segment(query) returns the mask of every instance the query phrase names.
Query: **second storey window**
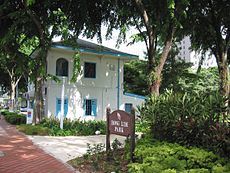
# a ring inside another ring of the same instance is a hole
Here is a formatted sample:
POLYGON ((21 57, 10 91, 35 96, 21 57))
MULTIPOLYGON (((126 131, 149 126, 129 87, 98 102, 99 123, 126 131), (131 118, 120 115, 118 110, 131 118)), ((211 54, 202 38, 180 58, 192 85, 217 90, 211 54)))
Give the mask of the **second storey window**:
POLYGON ((59 58, 56 62, 56 76, 68 76, 68 61, 67 60, 63 58, 59 58))
POLYGON ((96 63, 86 62, 85 61, 84 68, 84 77, 87 78, 96 78, 96 63))

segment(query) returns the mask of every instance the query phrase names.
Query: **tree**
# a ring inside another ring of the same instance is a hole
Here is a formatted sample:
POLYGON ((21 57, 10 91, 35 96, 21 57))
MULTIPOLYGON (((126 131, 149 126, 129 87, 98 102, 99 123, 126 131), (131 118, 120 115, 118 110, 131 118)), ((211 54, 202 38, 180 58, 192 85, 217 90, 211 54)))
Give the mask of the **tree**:
POLYGON ((211 51, 214 56, 216 57, 216 61, 218 65, 219 76, 220 80, 220 91, 223 96, 229 97, 230 86, 229 79, 229 63, 230 55, 229 57, 230 47, 230 12, 229 14, 230 6, 230 2, 226 0, 191 0, 189 5, 188 12, 189 20, 186 21, 187 25, 187 29, 191 37, 191 41, 194 49, 206 51, 211 51))
POLYGON ((6 71, 10 79, 10 98, 11 102, 10 109, 13 110, 15 109, 15 101, 16 88, 22 76, 22 70, 27 69, 23 67, 27 66, 26 65, 25 61, 24 63, 25 58, 23 57, 19 57, 18 55, 14 54, 5 54, 1 53, 0 58, 1 62, 0 66, 6 71), (18 61, 17 63, 15 62, 18 61), (18 63, 19 62, 21 63, 18 63))
POLYGON ((100 31, 101 23, 105 16, 110 16, 105 14, 111 9, 107 8, 107 3, 104 4, 105 1, 96 0, 93 2, 79 0, 75 1, 68 1, 52 0, 54 1, 44 0, 39 1, 33 0, 8 0, 0 2, 0 12, 1 18, 0 22, 2 27, 1 38, 1 46, 8 42, 10 35, 20 33, 25 35, 25 39, 38 38, 38 45, 35 50, 33 59, 30 59, 30 69, 31 71, 30 78, 35 85, 35 98, 34 117, 33 124, 39 122, 42 116, 43 107, 42 88, 43 82, 47 79, 48 75, 45 70, 47 53, 52 43, 52 39, 56 36, 61 36, 63 39, 72 38, 76 39, 78 35, 82 32, 88 37, 92 37, 97 34, 100 41, 100 31))
MULTIPOLYGON (((169 58, 166 60, 164 70, 162 73, 162 82, 160 90, 160 93, 164 93, 167 89, 172 90, 175 92, 181 92, 188 91, 187 88, 193 89, 191 88, 193 87, 184 85, 185 81, 195 81, 198 77, 199 76, 190 71, 192 63, 187 63, 179 59, 178 54, 178 49, 176 45, 174 44, 169 54, 169 58)), ((148 95, 148 72, 147 68, 148 66, 147 61, 144 61, 136 60, 125 64, 124 67, 124 84, 125 91, 137 94, 144 95, 148 95)))
MULTIPOLYGON (((199 74, 193 69, 191 68, 191 64, 183 61, 176 61, 171 57, 166 61, 165 68, 162 74, 162 84, 160 92, 162 94, 167 90, 171 90, 175 93, 198 93, 202 92, 211 93, 218 91, 219 80, 218 79, 218 68, 214 67, 206 69, 201 68, 199 74)), ((126 63, 124 66, 124 91, 142 95, 148 95, 147 84, 147 62, 145 61, 136 60, 126 63)))
POLYGON ((174 92, 183 92, 185 86, 182 86, 180 82, 181 80, 185 80, 189 81, 197 76, 195 74, 191 72, 192 63, 186 63, 183 59, 182 61, 178 55, 179 51, 179 50, 176 44, 173 44, 173 46, 169 54, 168 58, 165 63, 164 71, 162 73, 162 85, 160 89, 161 94, 162 93, 167 90, 171 90, 174 92))
POLYGON ((114 7, 112 10, 113 14, 111 16, 110 24, 108 28, 109 33, 113 28, 119 28, 121 32, 120 33, 120 37, 118 41, 119 43, 122 39, 121 38, 125 39, 126 35, 125 34, 129 27, 134 27, 138 30, 137 34, 132 37, 134 42, 140 41, 144 41, 146 45, 147 51, 148 62, 149 86, 150 93, 155 93, 157 96, 159 93, 161 82, 161 75, 164 65, 172 46, 173 40, 175 36, 179 31, 181 27, 180 22, 186 17, 185 10, 188 4, 187 0, 178 1, 170 0, 166 0, 160 1, 156 0, 152 1, 144 0, 135 0, 123 1, 119 0, 114 3, 114 7))
POLYGON ((5 79, 9 83, 10 87, 10 98, 11 102, 10 107, 11 110, 15 110, 16 102, 16 98, 15 100, 16 94, 16 88, 18 85, 23 75, 27 74, 28 64, 28 57, 27 55, 20 52, 21 45, 24 45, 22 37, 21 37, 17 35, 12 35, 10 41, 9 39, 7 43, 0 45, 0 58, 1 62, 0 67, 7 75, 8 79, 9 80, 5 79))
POLYGON ((147 61, 139 60, 134 60, 124 64, 124 88, 125 92, 129 92, 132 93, 146 96, 149 94, 148 89, 148 80, 147 75, 148 77, 147 68, 147 61))

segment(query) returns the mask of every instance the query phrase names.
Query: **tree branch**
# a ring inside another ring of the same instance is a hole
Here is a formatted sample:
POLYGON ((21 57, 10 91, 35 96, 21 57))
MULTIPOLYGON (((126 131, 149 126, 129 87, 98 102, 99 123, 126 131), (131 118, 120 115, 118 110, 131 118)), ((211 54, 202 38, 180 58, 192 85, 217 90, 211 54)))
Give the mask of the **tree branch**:
POLYGON ((166 60, 171 49, 173 39, 175 31, 176 31, 176 29, 172 23, 171 23, 169 27, 168 34, 166 38, 165 45, 163 49, 163 51, 160 58, 160 61, 157 67, 156 68, 156 72, 159 76, 160 75, 166 60))
POLYGON ((24 2, 24 6, 25 8, 27 13, 32 20, 36 26, 38 30, 39 34, 40 37, 39 37, 41 44, 41 45, 45 46, 45 38, 42 25, 40 21, 39 20, 38 16, 35 16, 37 15, 33 13, 27 6, 25 0, 24 2))
POLYGON ((154 27, 152 27, 149 19, 149 16, 146 9, 145 8, 142 2, 142 0, 135 0, 135 3, 140 12, 145 26, 149 37, 149 47, 154 47, 154 41, 153 43, 155 33, 154 32, 155 28, 154 30, 154 27))
POLYGON ((8 68, 6 68, 6 70, 8 73, 11 79, 12 79, 12 75, 8 68))
POLYGON ((134 19, 135 24, 137 29, 142 36, 144 40, 147 50, 149 50, 149 47, 148 42, 144 34, 141 30, 136 20, 134 19))
POLYGON ((22 76, 21 74, 16 81, 15 83, 16 87, 19 82, 22 76))
POLYGON ((151 31, 151 26, 149 20, 149 18, 147 12, 144 7, 143 2, 142 4, 142 0, 135 0, 136 5, 138 8, 141 14, 145 25, 148 33, 152 32, 151 31))

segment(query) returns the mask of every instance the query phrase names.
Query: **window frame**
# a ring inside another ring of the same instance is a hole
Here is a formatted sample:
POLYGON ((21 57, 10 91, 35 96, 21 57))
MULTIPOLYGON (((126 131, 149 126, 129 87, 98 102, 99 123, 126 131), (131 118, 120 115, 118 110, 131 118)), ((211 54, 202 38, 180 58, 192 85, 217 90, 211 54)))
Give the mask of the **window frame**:
POLYGON ((96 70, 97 72, 96 68, 97 70, 96 66, 96 62, 84 62, 84 78, 91 79, 96 79, 96 70), (94 71, 94 77, 92 77, 86 76, 86 64, 91 64, 95 66, 95 71, 94 69, 95 73, 94 71))
POLYGON ((56 61, 56 76, 63 77, 68 77, 69 75, 69 61, 66 59, 62 57, 60 59, 59 57, 56 61), (59 66, 58 61, 60 61, 61 59, 63 64, 63 62, 67 63, 67 67, 65 68, 67 68, 66 73, 67 71, 67 74, 63 73, 64 71, 62 68, 62 74, 59 74, 59 70, 60 66, 59 68, 60 64, 59 66))

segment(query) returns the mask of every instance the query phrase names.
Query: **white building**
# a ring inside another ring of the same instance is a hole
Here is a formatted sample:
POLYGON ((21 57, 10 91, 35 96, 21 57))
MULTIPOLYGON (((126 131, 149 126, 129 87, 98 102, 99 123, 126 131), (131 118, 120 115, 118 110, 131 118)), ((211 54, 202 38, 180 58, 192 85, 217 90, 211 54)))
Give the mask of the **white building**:
MULTIPOLYGON (((129 54, 115 50, 79 39, 77 42, 77 49, 67 45, 62 42, 58 42, 54 43, 48 52, 47 61, 47 73, 58 76, 61 80, 65 78, 65 89, 64 113, 67 118, 76 119, 74 118, 87 119, 106 119, 106 108, 109 107, 113 110, 119 109, 130 112, 132 106, 136 107, 138 105, 144 102, 145 97, 123 92, 123 72, 124 62, 139 58, 135 55, 129 54), (80 59, 81 73, 79 74, 75 83, 71 83, 70 80, 73 74, 73 56, 78 50, 80 53, 80 59)), ((45 107, 45 115, 52 116, 59 116, 61 108, 61 94, 62 84, 50 80, 45 83, 44 89, 45 107)))
POLYGON ((190 62, 193 63, 193 67, 196 68, 198 68, 200 60, 203 55, 204 59, 204 60, 202 64, 202 67, 205 68, 217 66, 216 60, 214 56, 207 52, 208 53, 203 54, 200 52, 198 52, 191 50, 191 42, 189 37, 187 36, 183 38, 178 45, 180 49, 180 51, 178 55, 180 58, 186 62, 190 62))

